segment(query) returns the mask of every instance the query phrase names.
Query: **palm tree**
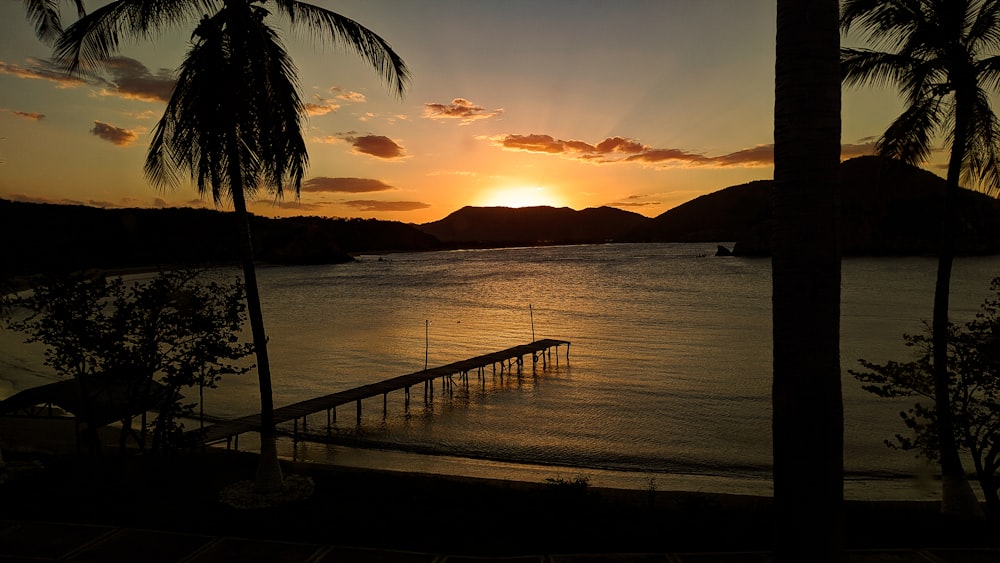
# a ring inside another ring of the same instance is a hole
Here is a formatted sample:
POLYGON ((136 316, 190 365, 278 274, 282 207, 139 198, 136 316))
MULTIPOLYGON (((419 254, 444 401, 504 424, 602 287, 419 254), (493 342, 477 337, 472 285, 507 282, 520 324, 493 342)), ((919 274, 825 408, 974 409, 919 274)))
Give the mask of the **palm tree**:
POLYGON ((990 106, 989 91, 1000 92, 1000 58, 994 54, 1000 46, 1000 0, 845 0, 840 25, 845 34, 858 27, 867 41, 882 50, 842 49, 843 80, 849 86, 896 84, 907 105, 902 114, 893 121, 875 146, 878 154, 919 166, 933 152, 932 142, 941 135, 951 143, 944 196, 941 204, 940 243, 932 319, 932 352, 936 410, 940 433, 940 460, 942 475, 942 513, 970 516, 982 514, 970 485, 958 452, 948 389, 949 377, 947 366, 949 294, 957 218, 952 204, 961 180, 994 192, 1000 188, 1000 123, 990 106))
POLYGON ((173 0, 119 0, 99 9, 70 26, 56 44, 56 57, 73 70, 105 60, 117 50, 119 37, 147 38, 155 31, 197 18, 190 48, 180 68, 177 82, 164 114, 155 129, 145 164, 146 177, 156 186, 176 186, 181 172, 187 171, 202 195, 210 191, 216 204, 230 199, 238 221, 249 316, 256 355, 261 403, 261 456, 254 488, 260 492, 276 491, 283 481, 277 457, 270 368, 254 262, 247 201, 262 187, 279 199, 288 187, 298 196, 308 157, 302 133, 304 106, 298 94, 296 70, 273 27, 267 21, 270 14, 263 4, 272 4, 294 29, 302 27, 322 37, 347 45, 369 62, 398 95, 403 94, 409 75, 406 65, 382 38, 356 22, 325 9, 292 0, 173 0))
POLYGON ((840 256, 837 236, 840 141, 840 104, 838 0, 778 0, 775 79, 772 289, 773 319, 773 422, 774 502, 776 518, 776 561, 836 561, 841 557, 843 516, 843 423, 839 339, 840 299, 840 256))
MULTIPOLYGON (((24 0, 28 19, 34 24, 36 36, 43 41, 50 43, 56 41, 62 32, 61 11, 59 5, 59 0, 24 0)), ((74 0, 77 11, 78 17, 82 18, 86 15, 83 0, 74 0)))

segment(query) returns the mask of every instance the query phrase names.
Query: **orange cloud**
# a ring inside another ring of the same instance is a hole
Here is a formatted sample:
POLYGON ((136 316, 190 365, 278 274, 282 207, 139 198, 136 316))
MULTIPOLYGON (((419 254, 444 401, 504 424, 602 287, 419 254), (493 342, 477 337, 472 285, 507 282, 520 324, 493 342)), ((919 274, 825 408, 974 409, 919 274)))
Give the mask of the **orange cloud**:
MULTIPOLYGON (((491 138, 493 144, 504 149, 560 155, 564 157, 597 163, 636 163, 663 166, 744 167, 748 168, 769 166, 773 164, 773 144, 765 144, 718 156, 707 156, 675 148, 655 148, 624 137, 610 137, 596 144, 575 140, 561 140, 545 134, 532 134, 528 135, 509 134, 491 138)), ((870 142, 861 144, 843 144, 842 149, 842 159, 873 153, 874 145, 870 142)))
POLYGON ((841 151, 841 159, 844 160, 859 156, 865 156, 874 154, 875 150, 875 142, 871 140, 863 140, 867 141, 860 144, 843 144, 841 151))
POLYGON ((431 205, 422 202, 392 201, 360 200, 344 201, 343 204, 357 209, 360 211, 410 211, 429 208, 431 205))
POLYGON ((661 205, 661 201, 644 201, 645 196, 633 195, 626 198, 626 201, 622 201, 606 204, 611 207, 641 207, 661 205))
POLYGON ((0 60, 0 74, 5 74, 24 79, 32 79, 45 80, 54 83, 60 88, 71 88, 86 85, 88 82, 81 78, 68 76, 64 71, 60 70, 50 63, 39 59, 29 58, 27 60, 30 66, 25 67, 12 63, 7 63, 0 60))
POLYGON ((325 99, 317 95, 312 96, 316 102, 309 102, 305 103, 305 107, 307 115, 312 116, 317 116, 324 115, 335 112, 341 108, 341 106, 332 100, 325 99))
POLYGON ((459 119, 463 125, 471 123, 478 120, 489 119, 500 115, 505 111, 501 108, 488 112, 483 107, 463 98, 454 98, 450 104, 434 103, 424 103, 424 117, 432 119, 459 119))
POLYGON ((365 103, 367 100, 364 94, 352 91, 348 91, 340 87, 335 86, 328 89, 338 99, 354 103, 365 103))
POLYGON ((355 152, 368 155, 379 158, 388 159, 400 158, 405 156, 404 148, 388 137, 377 135, 354 136, 350 134, 346 134, 343 139, 352 144, 355 152))
POLYGON ((114 126, 98 121, 94 121, 94 126, 91 130, 92 134, 100 138, 118 146, 126 146, 130 144, 138 138, 138 134, 133 131, 114 126))
POLYGON ((596 146, 596 150, 601 153, 611 153, 615 152, 629 154, 641 153, 647 149, 640 143, 620 137, 614 137, 608 138, 601 142, 596 146))
POLYGON ((34 112, 29 112, 6 109, 0 109, 0 112, 5 112, 21 118, 36 121, 42 120, 46 117, 45 114, 38 113, 34 112))
POLYGON ((167 102, 171 96, 175 83, 172 73, 167 69, 161 69, 154 74, 139 61, 126 57, 116 57, 109 60, 104 67, 110 78, 110 88, 103 91, 103 95, 112 95, 128 99, 152 102, 167 102))
POLYGON ((505 149, 516 150, 521 150, 531 152, 541 152, 553 154, 561 153, 571 150, 581 152, 590 152, 595 148, 588 144, 580 142, 573 142, 559 141, 548 135, 541 135, 537 134, 523 135, 512 134, 510 135, 505 135, 494 141, 505 149), (568 143, 575 143, 575 145, 568 145, 568 143))
POLYGON ((303 183, 301 190, 307 192, 365 193, 393 190, 392 186, 376 179, 356 178, 343 178, 315 177, 307 180, 303 183))
POLYGON ((61 68, 50 61, 31 58, 27 59, 29 66, 25 67, 16 64, 0 61, 0 74, 6 74, 26 79, 37 79, 50 81, 60 88, 69 88, 87 85, 99 87, 102 95, 152 102, 165 102, 169 99, 175 83, 170 71, 164 68, 154 74, 139 61, 126 57, 116 57, 108 60, 102 68, 102 75, 91 73, 85 73, 79 76, 70 76, 61 68))

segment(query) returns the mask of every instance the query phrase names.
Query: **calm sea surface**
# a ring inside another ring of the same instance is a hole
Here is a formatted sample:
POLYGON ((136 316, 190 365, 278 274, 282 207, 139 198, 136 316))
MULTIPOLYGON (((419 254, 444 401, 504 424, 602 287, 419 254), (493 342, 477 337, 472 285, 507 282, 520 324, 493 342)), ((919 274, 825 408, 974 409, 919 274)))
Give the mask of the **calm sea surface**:
MULTIPOLYGON (((383 418, 381 397, 364 402, 362 423, 357 426, 353 406, 340 408, 338 419, 328 430, 325 412, 310 418, 308 428, 316 442, 281 441, 282 455, 326 463, 533 481, 587 477, 593 485, 770 494, 770 262, 765 259, 717 258, 710 243, 577 246, 362 256, 357 263, 331 266, 263 268, 259 273, 277 406, 423 369, 426 355, 431 367, 547 337, 572 341, 568 362, 561 347, 558 365, 533 371, 529 363, 521 377, 470 376, 469 389, 456 383, 450 394, 438 387, 429 403, 416 388, 407 410, 402 391, 388 395, 388 415, 383 418)), ((922 321, 930 318, 936 260, 929 258, 847 258, 843 267, 842 323, 847 483, 848 498, 936 498, 938 491, 924 466, 910 454, 886 449, 882 440, 904 430, 897 413, 906 404, 869 396, 846 371, 860 358, 877 361, 909 359, 901 333, 922 331, 922 321)), ((0 333, 0 399, 20 389, 54 380, 41 365, 41 350, 7 331, 0 333)), ((970 319, 989 292, 989 281, 1000 273, 1000 257, 958 259, 953 278, 952 319, 970 319)), ((258 408, 255 378, 231 379, 206 395, 206 412, 225 417, 248 414, 258 408)), ((221 270, 212 275, 235 278, 237 271, 221 270)), ((241 439, 241 447, 254 447, 250 436, 241 439)))

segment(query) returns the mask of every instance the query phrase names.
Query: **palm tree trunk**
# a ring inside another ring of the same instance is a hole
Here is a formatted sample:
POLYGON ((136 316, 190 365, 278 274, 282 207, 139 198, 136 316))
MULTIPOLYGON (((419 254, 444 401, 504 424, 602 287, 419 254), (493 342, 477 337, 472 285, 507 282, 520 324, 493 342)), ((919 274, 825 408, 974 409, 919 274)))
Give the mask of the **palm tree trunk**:
POLYGON ((245 281, 248 312, 257 363, 259 390, 261 406, 260 425, 260 455, 255 482, 255 490, 259 493, 271 493, 280 489, 283 479, 277 453, 271 377, 259 290, 256 277, 252 239, 252 235, 242 182, 242 173, 239 169, 238 164, 234 164, 230 176, 233 203, 239 225, 242 249, 241 258, 245 281))
POLYGON ((772 269, 773 296, 773 440, 776 561, 839 561, 842 557, 843 501, 843 422, 839 338, 840 298, 840 255, 837 235, 840 139, 839 4, 838 0, 778 0, 775 120, 775 160, 773 206, 774 227, 772 269))
POLYGON ((942 513, 965 517, 982 517, 982 512, 977 499, 967 478, 959 454, 955 436, 955 424, 951 405, 948 363, 950 282, 955 249, 954 237, 958 223, 955 217, 953 199, 958 190, 962 163, 968 138, 968 120, 964 100, 959 98, 960 93, 956 92, 956 113, 955 136, 949 162, 945 189, 941 208, 940 245, 935 287, 932 323, 933 374, 937 422, 940 435, 940 459, 942 475, 942 513))

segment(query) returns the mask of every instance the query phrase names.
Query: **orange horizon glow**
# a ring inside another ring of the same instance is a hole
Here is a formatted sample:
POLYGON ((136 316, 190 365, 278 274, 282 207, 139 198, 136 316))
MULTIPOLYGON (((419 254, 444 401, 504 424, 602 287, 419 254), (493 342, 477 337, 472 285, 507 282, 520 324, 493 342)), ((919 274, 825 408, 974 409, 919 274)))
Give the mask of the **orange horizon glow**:
POLYGON ((541 206, 562 207, 569 207, 565 199, 549 188, 540 185, 525 184, 497 188, 485 191, 474 205, 481 207, 501 207, 516 208, 541 206))

